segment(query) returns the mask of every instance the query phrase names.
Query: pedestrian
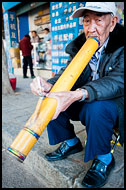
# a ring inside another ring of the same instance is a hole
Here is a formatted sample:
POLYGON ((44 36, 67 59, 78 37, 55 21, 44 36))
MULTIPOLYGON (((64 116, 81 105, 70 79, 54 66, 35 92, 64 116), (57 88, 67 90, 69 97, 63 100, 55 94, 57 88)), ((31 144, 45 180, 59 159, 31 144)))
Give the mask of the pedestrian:
POLYGON ((32 37, 31 42, 34 43, 39 43, 40 40, 38 34, 37 36, 37 32, 35 31, 36 30, 32 31, 32 37))
POLYGON ((52 152, 45 155, 46 159, 49 161, 61 160, 72 154, 82 151, 83 149, 81 142, 75 133, 73 124, 69 120, 80 121, 86 127, 87 137, 87 141, 85 149, 84 163, 93 160, 93 162, 90 168, 87 172, 82 181, 82 186, 90 188, 95 188, 102 187, 107 182, 109 175, 115 164, 115 160, 113 154, 111 154, 111 143, 114 127, 118 127, 120 136, 120 142, 123 146, 124 136, 124 27, 118 23, 118 19, 116 15, 116 7, 114 2, 87 2, 85 6, 77 9, 72 13, 73 18, 83 17, 83 28, 84 32, 66 46, 66 51, 70 56, 68 61, 68 65, 82 46, 89 37, 94 37, 98 39, 100 43, 98 50, 94 54, 86 67, 76 82, 71 91, 59 92, 50 92, 52 87, 61 75, 65 69, 65 67, 60 70, 54 77, 46 81, 42 78, 40 78, 42 89, 40 89, 35 78, 30 85, 32 91, 35 95, 39 95, 39 90, 44 96, 57 99, 57 106, 56 111, 52 119, 49 123, 47 127, 48 136, 50 145, 61 144, 57 149, 52 152))
POLYGON ((51 34, 49 28, 45 28, 44 31, 45 36, 44 37, 43 42, 45 43, 50 40, 51 40, 51 34))
POLYGON ((30 70, 31 78, 35 78, 33 70, 33 65, 32 61, 31 52, 33 48, 33 47, 30 41, 30 37, 29 35, 25 35, 21 40, 19 43, 19 47, 22 52, 23 58, 23 78, 28 78, 27 73, 27 68, 29 64, 30 70))

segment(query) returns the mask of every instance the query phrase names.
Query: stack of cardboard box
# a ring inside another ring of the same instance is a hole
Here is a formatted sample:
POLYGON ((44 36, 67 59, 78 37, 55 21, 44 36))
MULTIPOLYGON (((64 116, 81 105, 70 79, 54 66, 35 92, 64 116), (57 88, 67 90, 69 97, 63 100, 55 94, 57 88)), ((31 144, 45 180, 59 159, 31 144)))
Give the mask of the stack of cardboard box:
POLYGON ((10 57, 12 60, 13 69, 14 68, 20 68, 21 67, 20 54, 20 49, 18 48, 10 48, 9 53, 10 51, 10 57))

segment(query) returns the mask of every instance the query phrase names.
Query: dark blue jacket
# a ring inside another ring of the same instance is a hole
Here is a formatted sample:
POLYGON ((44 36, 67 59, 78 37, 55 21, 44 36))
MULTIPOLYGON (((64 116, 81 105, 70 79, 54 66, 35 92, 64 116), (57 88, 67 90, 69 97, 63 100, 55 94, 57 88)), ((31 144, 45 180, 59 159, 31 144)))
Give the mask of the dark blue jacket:
MULTIPOLYGON (((86 67, 76 82, 72 89, 72 90, 76 90, 78 88, 83 88, 87 89, 89 94, 89 98, 85 102, 90 102, 96 100, 112 100, 116 103, 119 115, 118 122, 119 131, 121 138, 120 143, 123 144, 124 138, 124 28, 121 24, 117 24, 113 32, 111 34, 110 32, 110 37, 106 48, 100 60, 99 69, 99 76, 100 76, 98 80, 91 81, 90 78, 91 74, 91 70, 89 64, 86 67)), ((70 54, 68 62, 68 65, 85 42, 86 40, 84 33, 83 33, 75 39, 66 46, 66 53, 70 54)), ((54 78, 47 80, 52 84, 54 84, 66 68, 66 66, 59 71, 59 73, 54 76, 54 78)))

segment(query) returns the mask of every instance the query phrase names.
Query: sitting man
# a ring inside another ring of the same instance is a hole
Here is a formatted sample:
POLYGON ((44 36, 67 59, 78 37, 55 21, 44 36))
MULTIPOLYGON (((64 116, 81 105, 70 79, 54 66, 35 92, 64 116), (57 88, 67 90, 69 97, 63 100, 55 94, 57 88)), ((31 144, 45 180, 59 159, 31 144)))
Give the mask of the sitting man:
POLYGON ((68 65, 82 46, 89 37, 94 37, 98 39, 100 43, 100 46, 93 56, 73 87, 71 91, 59 92, 50 92, 51 89, 66 68, 62 68, 53 78, 46 81, 41 77, 40 80, 42 88, 40 90, 36 79, 34 79, 30 86, 32 91, 35 95, 39 95, 39 90, 45 97, 55 98, 58 102, 55 114, 47 127, 50 146, 61 143, 58 149, 50 153, 46 154, 46 159, 49 161, 60 160, 65 158, 69 155, 82 151, 83 149, 81 142, 74 132, 74 126, 70 123, 70 119, 73 120, 80 121, 86 127, 87 137, 87 141, 85 149, 85 155, 84 162, 88 162, 89 160, 93 160, 91 167, 87 172, 82 182, 83 186, 90 188, 95 188, 102 187, 106 182, 111 171, 115 164, 115 160, 111 152, 111 146, 110 142, 112 138, 113 128, 118 125, 120 137, 120 143, 123 144, 124 136, 123 128, 124 126, 123 120, 124 112, 124 30, 123 26, 116 22, 118 21, 116 14, 116 7, 114 2, 87 2, 85 7, 78 8, 73 14, 73 18, 83 17, 83 26, 84 32, 74 40, 67 45, 66 52, 70 54, 68 65))

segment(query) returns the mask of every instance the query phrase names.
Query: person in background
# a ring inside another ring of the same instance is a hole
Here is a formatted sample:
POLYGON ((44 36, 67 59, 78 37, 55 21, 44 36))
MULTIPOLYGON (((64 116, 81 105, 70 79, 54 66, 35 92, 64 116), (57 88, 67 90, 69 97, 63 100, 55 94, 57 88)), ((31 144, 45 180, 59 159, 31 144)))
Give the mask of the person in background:
POLYGON ((113 132, 113 128, 118 127, 121 145, 123 145, 124 139, 124 27, 118 23, 118 18, 116 15, 116 9, 115 2, 86 2, 86 5, 75 10, 72 16, 75 18, 83 17, 83 28, 84 32, 66 46, 66 53, 70 54, 68 61, 68 65, 89 37, 95 37, 100 43, 99 47, 92 57, 82 73, 70 91, 56 92, 50 92, 51 89, 66 68, 67 67, 62 68, 53 78, 46 80, 40 77, 40 81, 42 88, 39 88, 36 78, 30 85, 32 91, 35 95, 39 95, 39 90, 45 97, 57 99, 57 104, 56 111, 52 119, 47 126, 48 137, 50 145, 55 145, 61 143, 57 149, 45 155, 45 158, 49 161, 54 161, 61 160, 72 154, 82 151, 83 149, 80 139, 75 135, 74 126, 69 120, 80 121, 84 125, 87 133, 87 142, 84 150, 85 152, 84 163, 93 160, 91 167, 87 172, 82 181, 82 186, 89 188, 98 188, 105 185, 115 164, 115 159, 111 151, 111 143, 113 132))
POLYGON ((39 40, 39 36, 38 36, 36 31, 33 31, 31 32, 32 34, 31 42, 33 43, 37 43, 41 40, 39 40))
POLYGON ((43 43, 45 43, 50 40, 51 40, 51 34, 49 29, 47 28, 45 28, 44 31, 45 37, 44 35, 43 43))
POLYGON ((30 41, 30 37, 29 35, 25 35, 20 41, 19 43, 19 47, 22 52, 23 60, 23 78, 28 78, 27 73, 27 68, 29 64, 30 70, 31 78, 35 78, 33 70, 33 65, 32 61, 31 52, 33 48, 33 47, 30 41))

